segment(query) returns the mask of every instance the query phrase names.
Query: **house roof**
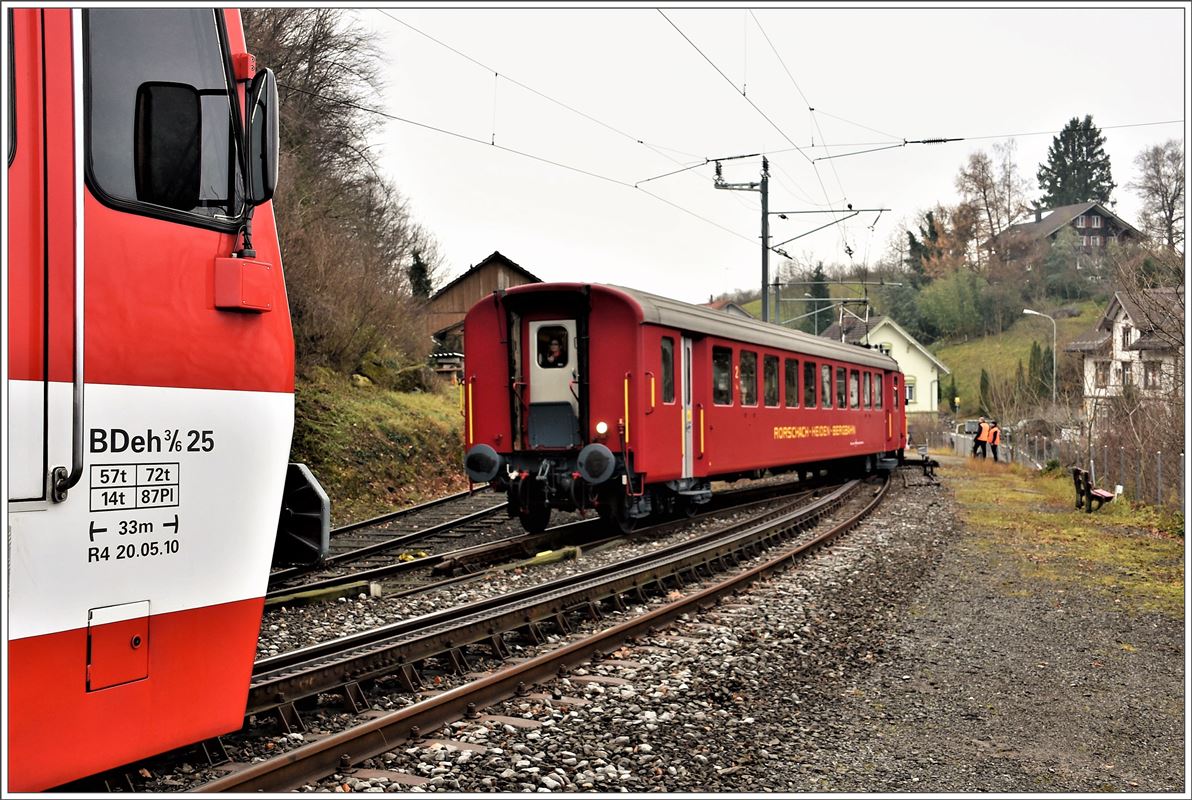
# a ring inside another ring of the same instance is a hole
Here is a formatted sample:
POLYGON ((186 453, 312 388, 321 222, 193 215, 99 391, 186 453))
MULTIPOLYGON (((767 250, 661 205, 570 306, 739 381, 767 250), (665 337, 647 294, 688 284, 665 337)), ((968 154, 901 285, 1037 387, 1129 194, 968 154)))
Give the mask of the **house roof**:
POLYGON ((531 282, 538 283, 543 281, 539 278, 505 256, 498 251, 494 252, 442 287, 431 296, 431 301, 442 295, 470 275, 494 263, 502 265, 525 277, 531 282))
POLYGON ((1140 331, 1141 336, 1126 349, 1132 350, 1167 349, 1171 347, 1170 341, 1182 339, 1185 296, 1183 287, 1162 287, 1143 290, 1136 294, 1119 291, 1115 293, 1097 326, 1100 331, 1111 332, 1119 308, 1123 311, 1133 326, 1140 331), (1178 330, 1173 330, 1177 315, 1168 315, 1167 310, 1174 310, 1178 316, 1178 330))
POLYGON ((1097 328, 1085 333, 1070 342, 1063 348, 1065 352, 1080 352, 1091 353, 1102 349, 1110 340, 1110 333, 1097 328))
POLYGON ((1027 222, 1010 225, 996 238, 1001 239, 1006 237, 1019 238, 1025 240, 1040 240, 1050 236, 1077 218, 1094 208, 1098 213, 1115 221, 1123 229, 1136 234, 1140 233, 1136 229, 1096 201, 1087 201, 1081 203, 1062 206, 1051 210, 1038 221, 1027 222))
POLYGON ((729 313, 737 313, 746 317, 755 318, 748 311, 738 304, 729 300, 719 300, 701 304, 704 307, 729 313))
POLYGON ((821 337, 841 341, 844 332, 843 341, 855 344, 863 344, 881 327, 888 326, 899 332, 905 339, 931 361, 944 374, 950 374, 950 369, 918 342, 915 338, 888 316, 876 315, 866 321, 852 315, 846 315, 842 325, 840 321, 835 322, 820 334, 821 337))

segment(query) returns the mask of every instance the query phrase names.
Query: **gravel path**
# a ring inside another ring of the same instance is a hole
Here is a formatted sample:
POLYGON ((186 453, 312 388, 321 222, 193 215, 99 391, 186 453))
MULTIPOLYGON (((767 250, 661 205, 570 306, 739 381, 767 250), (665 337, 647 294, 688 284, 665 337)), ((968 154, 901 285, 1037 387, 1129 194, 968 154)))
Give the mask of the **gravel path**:
POLYGON ((489 711, 491 717, 459 723, 439 735, 458 744, 400 749, 309 791, 654 791, 1179 792, 1185 791, 1183 619, 1131 611, 1077 585, 1045 594, 980 533, 960 525, 944 469, 941 487, 897 483, 876 516, 814 559, 695 619, 675 625, 557 682, 552 695, 513 700, 489 711), (393 770, 427 780, 420 786, 398 785, 393 770))

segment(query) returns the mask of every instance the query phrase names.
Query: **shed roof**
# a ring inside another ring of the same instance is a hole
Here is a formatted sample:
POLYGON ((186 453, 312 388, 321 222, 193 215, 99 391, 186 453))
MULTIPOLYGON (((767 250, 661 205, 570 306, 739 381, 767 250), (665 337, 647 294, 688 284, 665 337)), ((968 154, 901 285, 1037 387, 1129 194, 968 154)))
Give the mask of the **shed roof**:
POLYGON ((538 283, 542 280, 499 252, 494 252, 458 276, 442 287, 431 296, 430 300, 434 300, 471 275, 493 264, 502 265, 520 274, 533 283, 538 283))

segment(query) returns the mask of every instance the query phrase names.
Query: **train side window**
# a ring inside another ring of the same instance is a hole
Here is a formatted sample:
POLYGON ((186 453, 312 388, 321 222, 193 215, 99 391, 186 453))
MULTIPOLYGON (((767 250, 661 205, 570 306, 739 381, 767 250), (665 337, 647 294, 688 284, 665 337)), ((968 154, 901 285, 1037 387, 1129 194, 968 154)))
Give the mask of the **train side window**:
POLYGON ((661 341, 662 381, 662 399, 664 403, 673 403, 675 399, 674 338, 663 337, 661 341))
POLYGON ((832 369, 830 365, 824 364, 821 367, 821 382, 820 399, 822 408, 832 408, 832 369))
POLYGON ((750 351, 740 351, 739 381, 741 404, 745 406, 757 406, 757 353, 750 351))
POLYGON ((226 74, 221 31, 211 8, 129 9, 110 8, 85 11, 86 68, 85 79, 87 164, 88 181, 99 198, 110 205, 171 218, 180 214, 230 226, 238 218, 243 204, 235 120, 230 90, 235 87, 226 74), (175 163, 171 175, 171 160, 180 152, 195 153, 197 160, 175 163))
POLYGON ((846 401, 846 373, 847 371, 845 367, 836 367, 836 406, 842 409, 847 408, 846 401))
POLYGON ((866 372, 862 374, 862 378, 863 406, 869 409, 873 409, 871 388, 872 378, 872 373, 866 372))
POLYGON ((860 374, 858 370, 850 370, 849 377, 849 407, 855 409, 860 407, 860 374))
POLYGON ((875 376, 876 379, 874 385, 874 407, 879 410, 883 408, 883 394, 884 374, 882 374, 875 376))
POLYGON ((774 355, 764 355, 763 374, 764 404, 768 407, 779 407, 779 357, 774 355))
POLYGON ((732 370, 732 349, 725 347, 713 347, 713 402, 717 405, 732 405, 732 388, 731 384, 732 370))
POLYGON ((544 326, 538 329, 537 340, 537 351, 538 365, 545 369, 553 369, 566 367, 568 363, 568 337, 566 328, 562 326, 544 326))
POLYGON ((784 365, 785 377, 785 407, 799 407, 798 383, 799 361, 796 359, 785 359, 784 365))
POLYGON ((809 408, 816 408, 816 363, 811 361, 805 361, 803 371, 803 379, 804 407, 809 408))

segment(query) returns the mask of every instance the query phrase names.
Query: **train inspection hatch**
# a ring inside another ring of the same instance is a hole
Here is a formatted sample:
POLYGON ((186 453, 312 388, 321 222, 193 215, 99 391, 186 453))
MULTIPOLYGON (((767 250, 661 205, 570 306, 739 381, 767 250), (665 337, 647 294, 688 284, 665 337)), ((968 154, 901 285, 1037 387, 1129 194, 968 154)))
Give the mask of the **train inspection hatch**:
POLYGON ((147 678, 148 671, 149 637, 149 601, 137 602, 97 608, 89 610, 87 646, 87 691, 94 691, 147 678))

